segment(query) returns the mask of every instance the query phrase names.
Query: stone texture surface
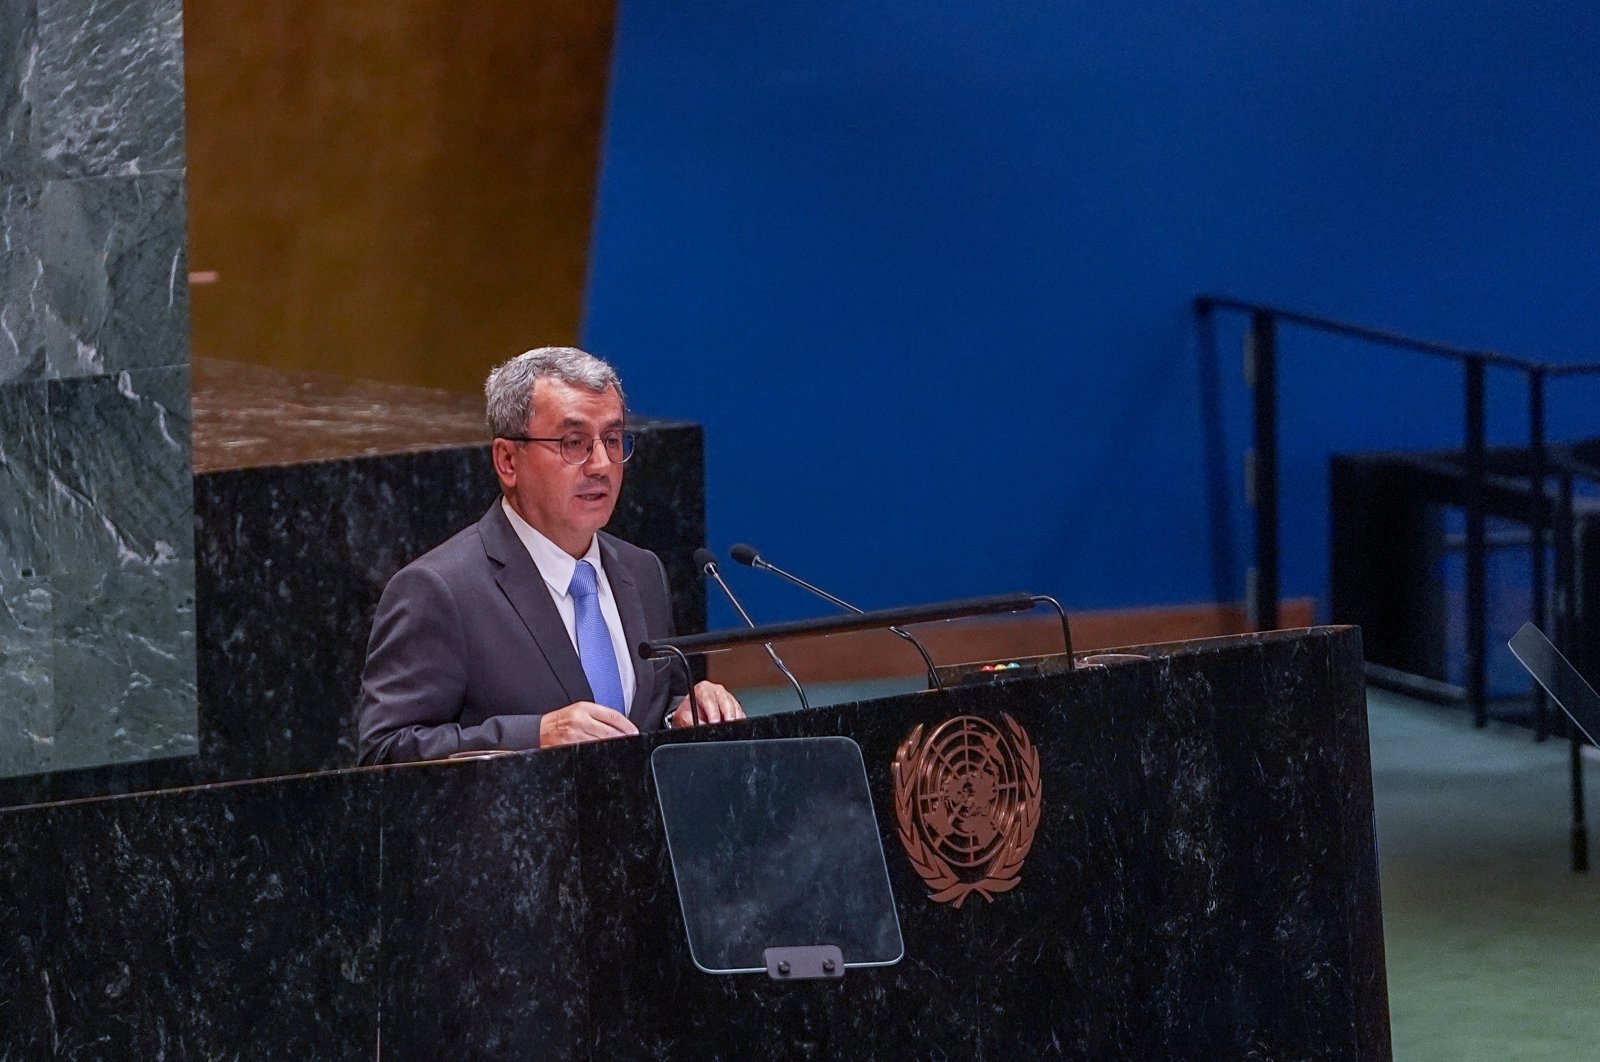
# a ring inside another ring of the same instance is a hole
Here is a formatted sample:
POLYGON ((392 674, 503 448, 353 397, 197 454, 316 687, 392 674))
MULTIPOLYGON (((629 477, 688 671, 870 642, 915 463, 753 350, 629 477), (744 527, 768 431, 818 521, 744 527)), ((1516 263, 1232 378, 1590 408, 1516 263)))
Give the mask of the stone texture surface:
POLYGON ((186 340, 187 295, 183 185, 179 174, 155 174, 133 178, 53 181, 43 186, 35 244, 23 252, 37 258, 39 282, 31 301, 43 336, 48 373, 62 378, 181 363, 186 340))
POLYGON ((372 1058, 378 1013, 379 779, 324 776, 259 787, 211 788, 58 806, 0 817, 0 916, 9 928, 0 964, 7 990, 0 1032, 0 1058, 372 1058))
POLYGON ((59 571, 77 573, 123 568, 157 570, 193 557, 192 522, 193 494, 189 447, 189 385, 187 368, 176 367, 52 382, 50 386, 51 441, 50 514, 54 564, 59 571))
POLYGON ((31 578, 50 569, 51 549, 48 518, 50 429, 47 386, 43 383, 0 385, 0 502, 0 584, 20 578, 31 578))
POLYGON ((44 310, 39 301, 42 263, 30 249, 37 244, 43 185, 38 183, 0 185, 0 246, 7 248, 0 258, 0 389, 8 383, 40 380, 45 376, 46 357, 43 320, 44 310))
POLYGON ((30 133, 40 175, 50 177, 126 176, 180 170, 184 163, 183 124, 182 9, 180 0, 37 0, 37 50, 22 89, 31 111, 30 133))
POLYGON ((450 1057, 494 1059, 567 1058, 583 1056, 589 1020, 584 930, 588 910, 582 886, 574 806, 576 760, 562 755, 532 771, 525 758, 505 757, 481 763, 443 763, 416 771, 388 773, 383 786, 382 940, 382 1040, 386 1057, 436 1058, 444 1044, 450 1057), (492 1022, 480 1020, 487 1011, 501 1016, 492 1022))
POLYGON ((179 0, 8 0, 0 9, 0 361, 0 779, 189 755, 198 749, 194 645, 194 582, 188 400, 181 28, 179 0))
POLYGON ((0 980, 7 985, 2 1057, 228 1057, 246 1043, 257 1057, 371 1057, 380 1041, 384 1058, 1249 1058, 1390 1058, 1358 635, 1353 629, 1322 629, 1171 647, 1135 663, 753 719, 706 732, 683 731, 477 760, 389 767, 3 811, 0 818, 0 980), (894 966, 852 969, 839 981, 782 984, 759 974, 712 976, 694 969, 652 785, 650 752, 662 743, 847 734, 861 746, 907 954, 894 966), (956 907, 933 903, 898 842, 890 762, 911 728, 969 713, 997 720, 1003 712, 1021 724, 1039 753, 1043 815, 1014 889, 956 907))
POLYGON ((13 776, 193 754, 197 747, 191 494, 187 369, 179 366, 28 384, 0 385, 0 406, 9 416, 0 434, 0 476, 9 502, 0 518, 0 604, 0 774, 13 776))
POLYGON ((55 708, 52 642, 52 598, 49 584, 40 576, 0 580, 0 777, 32 774, 46 770, 55 742, 55 708))
POLYGON ((10 0, 0 6, 0 187, 37 174, 40 160, 34 145, 34 99, 38 19, 37 0, 10 0))

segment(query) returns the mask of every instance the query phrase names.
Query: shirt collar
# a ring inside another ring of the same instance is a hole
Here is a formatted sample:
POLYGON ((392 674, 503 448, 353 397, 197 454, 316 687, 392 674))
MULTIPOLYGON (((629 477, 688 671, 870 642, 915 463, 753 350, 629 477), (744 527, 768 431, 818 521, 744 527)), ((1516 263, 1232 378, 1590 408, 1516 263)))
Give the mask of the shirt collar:
MULTIPOLYGON (((573 557, 526 521, 502 498, 502 507, 514 531, 525 547, 552 592, 560 597, 567 597, 578 559, 573 557)), ((591 538, 590 546, 582 559, 591 563, 600 579, 604 577, 597 534, 591 538)))

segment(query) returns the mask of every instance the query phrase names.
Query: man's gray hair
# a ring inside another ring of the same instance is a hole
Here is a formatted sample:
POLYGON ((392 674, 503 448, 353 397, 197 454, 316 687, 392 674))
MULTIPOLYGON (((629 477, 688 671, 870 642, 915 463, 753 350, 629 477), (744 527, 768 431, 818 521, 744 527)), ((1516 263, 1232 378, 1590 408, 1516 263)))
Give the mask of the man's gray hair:
POLYGON ((532 411, 534 383, 540 379, 553 379, 599 393, 614 387, 625 410, 626 398, 617 372, 609 363, 577 348, 569 347, 543 347, 527 351, 495 367, 488 376, 485 385, 487 423, 492 436, 518 436, 525 433, 532 411))

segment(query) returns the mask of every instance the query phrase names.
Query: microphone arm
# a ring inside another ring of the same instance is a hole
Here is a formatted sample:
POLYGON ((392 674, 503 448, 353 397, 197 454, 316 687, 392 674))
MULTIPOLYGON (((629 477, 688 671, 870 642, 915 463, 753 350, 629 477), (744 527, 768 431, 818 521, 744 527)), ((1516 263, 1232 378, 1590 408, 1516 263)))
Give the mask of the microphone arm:
MULTIPOLYGON (((694 560, 705 575, 716 583, 748 628, 753 628, 757 626, 722 577, 716 561, 711 552, 703 547, 696 551, 694 560)), ((762 645, 775 666, 791 684, 797 694, 802 709, 809 710, 809 704, 803 687, 769 642, 762 645)))
POLYGON ((691 716, 696 726, 704 725, 704 718, 695 689, 695 684, 693 671, 685 654, 675 646, 670 649, 676 657, 684 672, 688 685, 688 698, 691 710, 691 716))
MULTIPOLYGON (((770 563, 751 546, 741 543, 730 548, 730 557, 738 563, 772 573, 794 585, 815 595, 848 612, 862 614, 864 610, 797 576, 770 563)), ((943 683, 930 656, 920 641, 900 626, 891 626, 887 629, 913 646, 921 657, 925 665, 930 688, 944 690, 943 683)))

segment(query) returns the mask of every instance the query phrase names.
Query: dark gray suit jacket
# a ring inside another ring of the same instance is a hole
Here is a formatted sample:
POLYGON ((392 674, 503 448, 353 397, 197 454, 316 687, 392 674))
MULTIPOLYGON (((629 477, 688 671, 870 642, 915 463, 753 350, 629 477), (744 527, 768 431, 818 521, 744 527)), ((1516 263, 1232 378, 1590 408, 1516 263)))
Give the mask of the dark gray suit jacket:
MULTIPOLYGON (((545 582, 497 500, 482 519, 398 572, 385 588, 374 620, 359 700, 359 760, 365 764, 445 758, 458 752, 538 748, 541 714, 593 696, 577 655, 545 582)), ((665 569, 653 553, 600 533, 601 557, 632 654, 637 686, 628 716, 641 731, 658 730, 669 705, 687 692, 684 680, 667 660, 645 661, 636 653, 640 641, 674 634, 665 569)))

